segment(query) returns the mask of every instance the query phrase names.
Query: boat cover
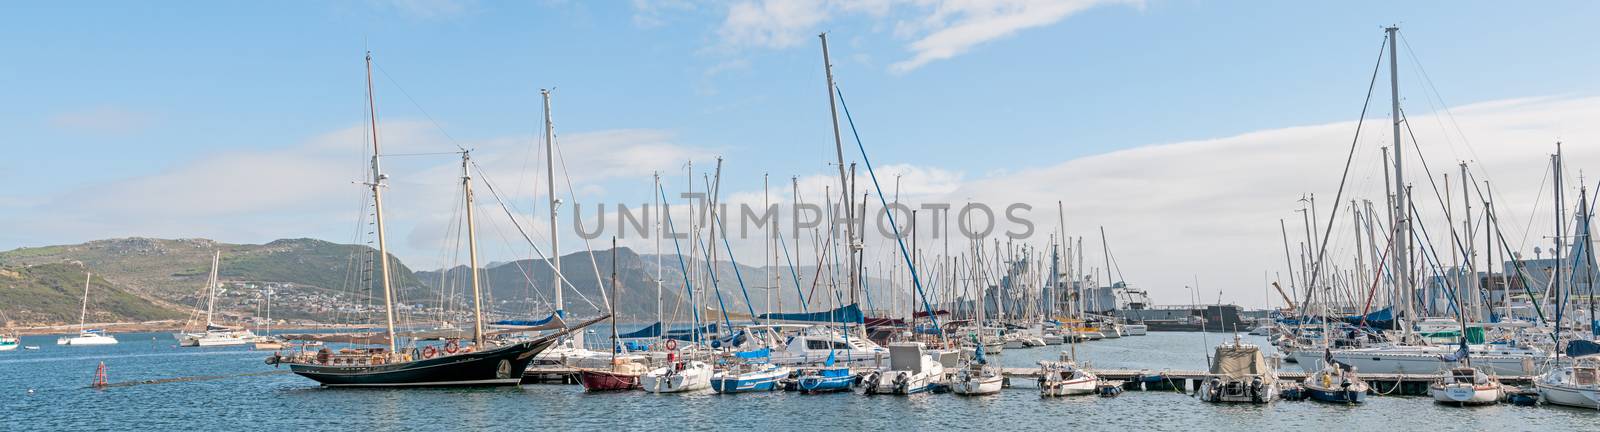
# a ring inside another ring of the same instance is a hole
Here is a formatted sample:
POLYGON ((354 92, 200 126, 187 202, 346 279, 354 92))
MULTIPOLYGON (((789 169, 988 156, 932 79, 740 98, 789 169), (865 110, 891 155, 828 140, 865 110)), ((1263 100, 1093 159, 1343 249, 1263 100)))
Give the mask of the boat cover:
POLYGON ((864 323, 864 316, 858 304, 851 304, 831 311, 804 313, 776 313, 762 314, 759 319, 766 320, 813 322, 854 323, 864 323))
POLYGON ((1249 345, 1223 345, 1216 348, 1210 373, 1216 375, 1222 375, 1231 378, 1238 379, 1260 375, 1266 383, 1271 383, 1275 377, 1271 373, 1259 348, 1249 345))

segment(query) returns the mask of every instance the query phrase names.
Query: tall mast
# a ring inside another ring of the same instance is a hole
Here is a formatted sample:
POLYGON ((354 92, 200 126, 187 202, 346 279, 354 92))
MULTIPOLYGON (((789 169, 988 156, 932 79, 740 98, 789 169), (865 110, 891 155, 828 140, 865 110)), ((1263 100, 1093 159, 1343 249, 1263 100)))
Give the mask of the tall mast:
POLYGON ((86 275, 84 292, 81 310, 80 311, 80 334, 86 327, 86 318, 87 304, 90 285, 92 278, 92 272, 86 272, 86 275))
POLYGON ((207 323, 207 331, 213 324, 213 318, 216 295, 216 287, 218 283, 218 266, 220 258, 220 250, 216 250, 214 255, 208 280, 208 297, 206 321, 207 323))
POLYGON ((382 192, 386 176, 381 173, 380 164, 381 149, 378 132, 371 69, 371 55, 369 51, 366 56, 366 78, 369 107, 369 116, 373 148, 371 180, 368 184, 372 192, 374 203, 374 214, 378 244, 378 252, 380 264, 381 284, 384 295, 386 320, 386 332, 390 354, 396 350, 395 314, 393 304, 393 291, 391 285, 389 258, 387 253, 385 227, 383 215, 382 192))
MULTIPOLYGON (((1395 230, 1395 236, 1393 241, 1395 270, 1400 286, 1399 290, 1404 297, 1404 319, 1415 320, 1413 308, 1412 279, 1409 263, 1409 254, 1410 244, 1408 199, 1403 172, 1403 149, 1401 133, 1401 117, 1399 100, 1397 52, 1397 26, 1391 26, 1386 28, 1390 51, 1391 101, 1391 111, 1394 152, 1393 156, 1395 205, 1392 224, 1395 230)), ((1408 340, 1411 333, 1409 324, 1403 324, 1403 331, 1408 340)))
POLYGON ((554 288, 555 314, 560 317, 564 318, 564 307, 561 266, 559 247, 558 214, 559 199, 555 196, 554 163, 554 138, 549 89, 541 89, 544 116, 547 168, 547 189, 550 214, 551 249, 550 262, 553 271, 552 280, 554 288))
POLYGON ((470 152, 462 151, 462 182, 465 199, 465 212, 468 234, 470 280, 473 294, 474 328, 474 345, 482 348, 484 341, 483 320, 481 304, 480 271, 478 264, 478 249, 476 240, 474 210, 475 204, 469 167, 470 161, 470 152))
POLYGON ((610 346, 611 358, 611 362, 614 369, 617 364, 616 359, 619 338, 616 321, 616 308, 617 297, 619 296, 617 270, 617 239, 613 235, 611 254, 611 275, 610 282, 612 293, 610 297, 611 303, 608 308, 610 313, 611 321, 611 342, 610 346))
POLYGON ((656 234, 654 242, 657 270, 655 279, 657 299, 657 319, 658 325, 662 326, 660 336, 665 336, 665 328, 663 306, 663 273, 661 249, 661 238, 664 234, 665 212, 661 199, 660 172, 654 173, 655 190, 652 194, 656 203, 656 209, 659 213, 656 218, 656 234))
POLYGON ((835 100, 835 86, 827 44, 826 33, 819 34, 822 47, 832 128, 836 149, 837 163, 841 184, 842 203, 845 208, 846 233, 848 276, 852 302, 856 301, 855 295, 859 281, 856 256, 859 246, 856 242, 854 223, 854 207, 851 183, 847 176, 842 147, 842 141, 837 114, 837 108, 835 100))

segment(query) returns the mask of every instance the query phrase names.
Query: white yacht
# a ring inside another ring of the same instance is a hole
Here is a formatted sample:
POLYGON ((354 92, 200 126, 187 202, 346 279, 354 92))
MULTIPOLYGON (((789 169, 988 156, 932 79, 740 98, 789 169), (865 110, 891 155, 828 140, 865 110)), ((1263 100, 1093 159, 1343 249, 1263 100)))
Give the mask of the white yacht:
POLYGON ((1126 330, 1126 335, 1131 336, 1143 336, 1147 335, 1148 329, 1147 325, 1140 323, 1130 323, 1128 324, 1123 324, 1123 329, 1126 330))
MULTIPOLYGON (((1387 345, 1376 347, 1332 350, 1331 355, 1336 361, 1359 368, 1363 373, 1382 374, 1431 374, 1443 372, 1450 369, 1450 364, 1439 361, 1439 357, 1454 352, 1453 348, 1446 346, 1387 345)), ((1494 375, 1529 376, 1538 372, 1534 362, 1548 355, 1538 348, 1495 343, 1468 346, 1474 366, 1494 375)), ((1295 360, 1308 373, 1322 370, 1324 353, 1316 350, 1299 350, 1293 354, 1295 360)))
POLYGON ((1054 397, 1084 395, 1095 393, 1098 382, 1098 377, 1091 373, 1078 367, 1064 351, 1060 361, 1040 361, 1040 375, 1038 379, 1041 397, 1054 397))
POLYGON ((117 339, 107 334, 102 330, 85 328, 85 324, 90 283, 92 279, 92 273, 86 272, 85 286, 82 307, 80 313, 80 330, 77 336, 62 336, 57 341, 57 345, 74 346, 110 345, 119 343, 117 339))
POLYGON ((1267 363, 1259 348, 1251 344, 1244 344, 1236 334, 1232 343, 1225 343, 1216 347, 1208 375, 1199 389, 1200 399, 1207 402, 1234 403, 1269 403, 1278 396, 1277 377, 1273 367, 1267 363))
POLYGON ((1497 379, 1474 367, 1467 366, 1453 368, 1445 372, 1441 376, 1429 389, 1431 396, 1439 403, 1462 405, 1488 405, 1498 403, 1504 395, 1502 386, 1497 379))
POLYGON ((110 345, 119 343, 115 337, 104 333, 102 330, 94 329, 86 329, 81 331, 75 336, 63 336, 57 339, 57 345, 76 346, 110 345))
POLYGON ((236 328, 217 325, 213 320, 216 298, 219 294, 218 266, 220 261, 220 250, 214 253, 210 271, 205 290, 207 299, 205 331, 192 333, 179 333, 175 335, 180 347, 197 347, 240 346, 256 342, 260 338, 248 329, 236 328))
POLYGON ((925 345, 919 342, 890 343, 890 366, 869 372, 861 380, 867 394, 885 394, 906 395, 929 391, 944 378, 944 366, 924 352, 925 345))
POLYGON ((838 329, 825 326, 807 326, 788 337, 772 351, 770 360, 773 364, 789 366, 816 366, 828 362, 830 357, 837 363, 878 366, 890 358, 890 351, 864 337, 848 334, 838 329))
POLYGON ((700 361, 679 360, 672 362, 666 366, 648 371, 640 377, 640 385, 647 393, 682 393, 711 389, 712 366, 700 361))

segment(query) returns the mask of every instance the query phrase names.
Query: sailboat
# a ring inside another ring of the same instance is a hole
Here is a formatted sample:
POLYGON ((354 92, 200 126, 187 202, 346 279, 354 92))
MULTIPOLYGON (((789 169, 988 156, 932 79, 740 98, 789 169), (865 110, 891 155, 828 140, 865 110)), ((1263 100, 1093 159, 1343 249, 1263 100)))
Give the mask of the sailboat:
MULTIPOLYGON (((0 329, 0 351, 9 351, 17 349, 20 345, 20 339, 16 333, 8 328, 0 329)), ((4 315, 3 311, 0 311, 0 325, 9 325, 9 319, 4 315)))
POLYGON ((1370 386, 1358 376, 1355 368, 1329 359, 1323 369, 1309 375, 1302 385, 1306 392, 1308 397, 1317 401, 1333 403, 1358 404, 1363 403, 1370 386))
POLYGON ((1571 363, 1557 365, 1534 382, 1540 396, 1546 403, 1551 404, 1592 409, 1600 409, 1600 344, 1580 339, 1568 342, 1567 350, 1571 363))
POLYGON ((219 282, 218 277, 218 267, 220 260, 220 250, 214 252, 206 287, 207 303, 205 328, 203 332, 187 333, 180 333, 174 336, 179 340, 179 347, 194 347, 235 346, 248 344, 257 340, 257 336, 249 330, 222 326, 215 324, 213 317, 219 282))
POLYGON ((615 312, 615 305, 619 295, 617 277, 616 241, 613 237, 611 283, 612 287, 611 304, 612 313, 611 320, 611 366, 606 369, 580 369, 579 374, 580 382, 586 390, 593 392, 598 391, 608 391, 631 390, 640 388, 639 378, 646 370, 645 366, 633 361, 617 358, 617 352, 623 348, 618 335, 615 312))
POLYGON ((562 337, 608 318, 607 314, 546 335, 519 341, 491 340, 484 330, 474 214, 475 202, 470 171, 470 151, 462 151, 462 183, 470 263, 474 326, 470 345, 464 346, 457 340, 447 341, 442 354, 434 347, 401 349, 395 327, 394 299, 384 221, 382 200, 386 177, 380 170, 381 153, 371 79, 371 53, 366 58, 369 115, 373 148, 369 185, 374 207, 374 220, 386 317, 385 334, 379 343, 386 343, 388 347, 332 350, 323 348, 313 353, 304 351, 287 356, 274 354, 266 363, 276 365, 287 364, 292 372, 327 386, 464 386, 517 385, 533 357, 562 337))
POLYGON ((1099 382, 1098 376, 1078 367, 1076 363, 1067 358, 1060 361, 1040 361, 1041 366, 1039 379, 1040 393, 1041 397, 1058 397, 1063 396, 1086 395, 1095 393, 1099 382))
POLYGON ((1498 403, 1504 397, 1504 390, 1498 379, 1471 365, 1470 352, 1464 337, 1457 351, 1449 356, 1441 356, 1440 360, 1449 363, 1459 362, 1459 365, 1444 372, 1429 388, 1430 396, 1440 403, 1462 406, 1469 405, 1489 405, 1498 403))
POLYGON ((973 334, 971 338, 974 348, 972 358, 963 359, 963 363, 957 371, 951 384, 951 390, 958 395, 986 395, 998 393, 1003 388, 1004 378, 999 369, 989 365, 984 353, 984 344, 980 341, 981 325, 985 320, 985 312, 986 306, 984 289, 980 284, 977 297, 976 320, 980 324, 978 332, 973 334))
POLYGON ((734 353, 733 358, 727 360, 728 365, 717 371, 711 376, 711 387, 718 393, 736 393, 781 390, 780 381, 788 377, 792 372, 790 368, 773 364, 766 360, 771 348, 763 348, 758 350, 734 353))
POLYGON ((85 324, 90 283, 93 274, 86 272, 83 305, 80 314, 80 328, 77 336, 63 336, 57 339, 57 345, 78 346, 108 345, 117 344, 119 340, 99 329, 87 329, 85 324))

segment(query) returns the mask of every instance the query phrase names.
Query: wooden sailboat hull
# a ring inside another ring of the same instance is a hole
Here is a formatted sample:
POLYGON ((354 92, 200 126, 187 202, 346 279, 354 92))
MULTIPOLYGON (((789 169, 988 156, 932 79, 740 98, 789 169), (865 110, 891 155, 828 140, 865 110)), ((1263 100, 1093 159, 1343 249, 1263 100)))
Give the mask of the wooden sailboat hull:
POLYGON ((377 365, 330 365, 290 363, 291 372, 313 380, 327 387, 389 387, 517 385, 533 356, 551 345, 555 340, 547 338, 515 344, 484 351, 439 357, 408 362, 377 365))
POLYGON ((581 370, 579 374, 580 382, 586 390, 591 392, 636 390, 641 388, 638 374, 620 373, 597 370, 581 370))

